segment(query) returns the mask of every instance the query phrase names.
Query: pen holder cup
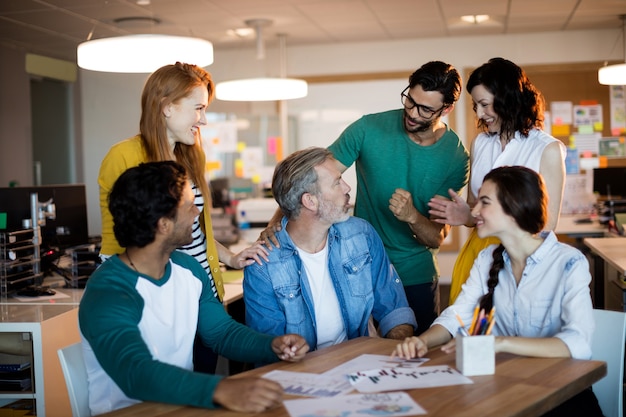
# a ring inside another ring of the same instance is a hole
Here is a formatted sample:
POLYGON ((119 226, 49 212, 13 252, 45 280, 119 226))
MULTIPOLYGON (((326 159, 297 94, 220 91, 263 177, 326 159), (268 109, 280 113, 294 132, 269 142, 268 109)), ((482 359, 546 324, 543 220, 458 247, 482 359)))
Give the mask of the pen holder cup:
POLYGON ((494 344, 495 340, 493 335, 464 336, 459 334, 456 338, 456 367, 464 376, 487 375, 491 375, 495 373, 495 349, 494 344))

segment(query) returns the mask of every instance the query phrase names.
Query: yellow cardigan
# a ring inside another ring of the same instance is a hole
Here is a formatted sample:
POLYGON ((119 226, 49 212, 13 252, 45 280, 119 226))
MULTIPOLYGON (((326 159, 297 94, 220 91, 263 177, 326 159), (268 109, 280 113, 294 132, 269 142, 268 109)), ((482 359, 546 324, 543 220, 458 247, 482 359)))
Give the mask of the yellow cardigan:
MULTIPOLYGON (((101 254, 110 256, 121 253, 125 250, 118 243, 113 232, 113 220, 108 208, 108 195, 118 177, 127 169, 146 161, 146 155, 138 135, 123 141, 119 142, 111 147, 101 164, 98 179, 100 204, 102 223, 102 241, 101 254)), ((203 209, 204 227, 207 245, 207 257, 220 300, 223 300, 224 288, 215 240, 213 235, 210 212, 210 208, 205 204, 203 209)))

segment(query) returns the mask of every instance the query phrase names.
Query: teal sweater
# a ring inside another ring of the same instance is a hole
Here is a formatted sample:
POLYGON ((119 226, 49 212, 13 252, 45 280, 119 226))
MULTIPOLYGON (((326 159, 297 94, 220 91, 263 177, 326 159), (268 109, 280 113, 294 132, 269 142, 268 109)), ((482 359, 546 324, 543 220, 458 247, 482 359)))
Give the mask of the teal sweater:
POLYGON ((232 319, 213 295, 206 273, 199 263, 185 253, 173 252, 162 279, 156 280, 133 271, 115 255, 96 270, 89 280, 79 308, 79 324, 83 340, 83 348, 89 379, 90 408, 94 415, 128 406, 139 401, 152 401, 214 408, 213 393, 222 376, 193 372, 193 342, 197 330, 204 342, 218 353, 233 360, 248 362, 273 362, 278 359, 271 349, 272 336, 258 333, 232 319))
POLYGON ((354 215, 368 221, 381 237, 388 255, 405 286, 432 283, 439 275, 436 255, 437 250, 425 246, 416 241, 409 226, 395 218, 389 209, 389 200, 397 187, 410 191, 416 209, 425 217, 430 217, 428 203, 435 195, 448 196, 448 188, 459 192, 467 183, 469 175, 469 154, 455 132, 449 128, 437 142, 429 146, 421 146, 411 140, 403 127, 403 109, 365 115, 347 127, 337 140, 328 148, 337 160, 348 168, 354 163, 356 168, 357 186, 354 215))

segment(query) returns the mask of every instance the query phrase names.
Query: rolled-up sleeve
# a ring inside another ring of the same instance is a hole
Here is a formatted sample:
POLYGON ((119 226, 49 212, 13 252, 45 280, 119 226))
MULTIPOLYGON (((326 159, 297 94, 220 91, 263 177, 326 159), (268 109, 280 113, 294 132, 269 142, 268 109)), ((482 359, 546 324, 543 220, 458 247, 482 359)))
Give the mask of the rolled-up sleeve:
POLYGON ((565 280, 565 291, 562 306, 561 318, 562 322, 562 329, 555 336, 563 341, 568 347, 573 358, 578 359, 590 359, 592 354, 591 347, 591 342, 595 325, 593 318, 593 307, 591 303, 589 292, 589 286, 591 279, 588 262, 582 253, 570 259, 566 265, 562 279, 565 280))

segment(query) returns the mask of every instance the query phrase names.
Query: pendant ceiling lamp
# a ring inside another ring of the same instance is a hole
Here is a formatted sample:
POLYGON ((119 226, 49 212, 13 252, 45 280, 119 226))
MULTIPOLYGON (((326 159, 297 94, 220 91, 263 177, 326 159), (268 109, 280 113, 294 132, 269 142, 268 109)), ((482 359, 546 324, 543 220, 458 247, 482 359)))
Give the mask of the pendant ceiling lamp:
MULTIPOLYGON (((285 35, 279 35, 280 39, 280 56, 281 74, 280 78, 270 78, 266 77, 243 79, 222 82, 217 84, 216 89, 216 98, 225 101, 275 101, 293 99, 305 97, 308 92, 308 86, 306 81, 300 79, 286 78, 286 39, 285 35)), ((255 29, 256 37, 257 59, 261 60, 265 58, 264 48, 262 34, 262 27, 269 25, 272 21, 265 19, 255 19, 246 21, 247 26, 251 26, 255 29)))
MULTIPOLYGON (((213 64, 213 46, 211 42, 200 38, 159 34, 139 34, 106 38, 91 40, 93 30, 88 36, 88 40, 78 45, 77 52, 77 63, 79 67, 89 70, 105 72, 130 73, 150 73, 165 65, 172 64, 178 61, 193 64, 203 67, 213 64)), ((153 17, 123 17, 114 20, 115 23, 134 29, 148 24, 152 33, 161 21, 153 17)), ((149 1, 145 3, 137 3, 143 5, 150 5, 149 1)))
MULTIPOLYGON (((607 85, 626 85, 626 63, 621 64, 606 65, 598 70, 598 80, 600 84, 607 85)), ((624 56, 626 61, 626 16, 622 15, 621 17, 623 25, 622 26, 622 40, 625 51, 624 56)))

